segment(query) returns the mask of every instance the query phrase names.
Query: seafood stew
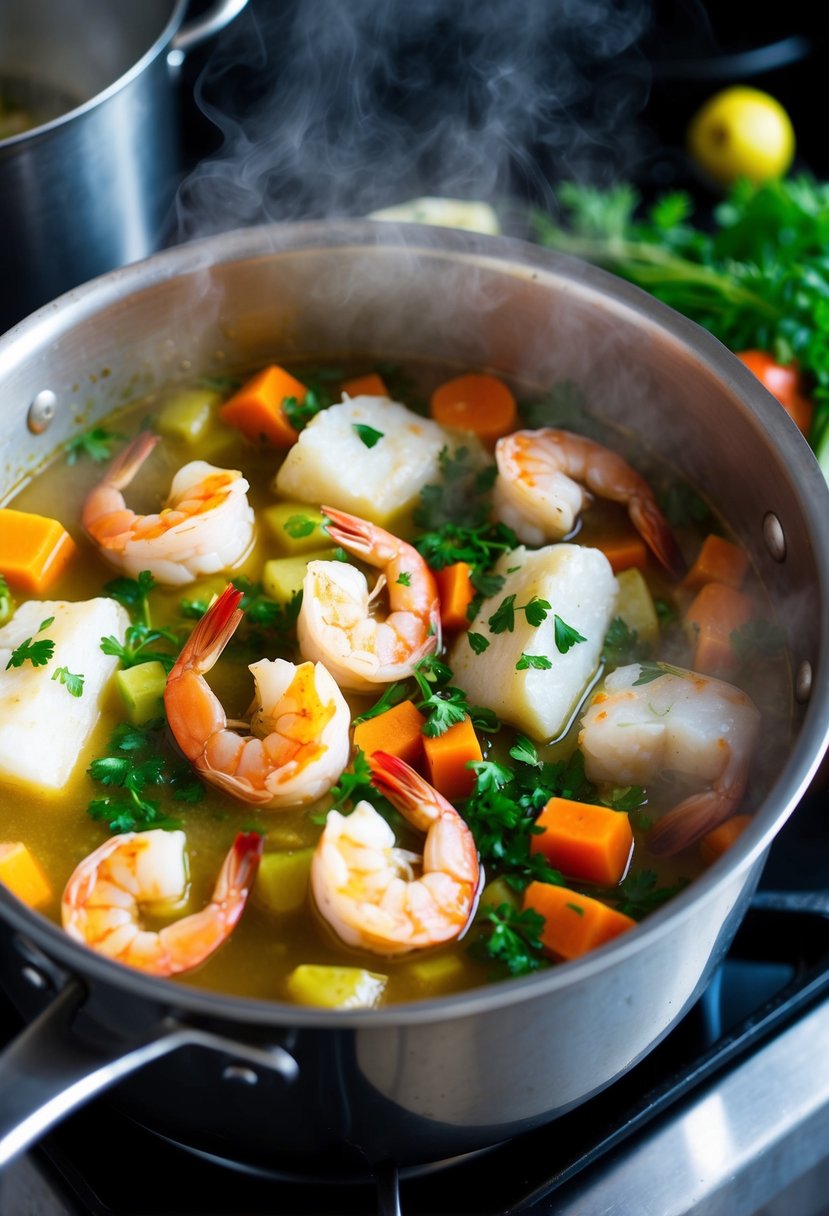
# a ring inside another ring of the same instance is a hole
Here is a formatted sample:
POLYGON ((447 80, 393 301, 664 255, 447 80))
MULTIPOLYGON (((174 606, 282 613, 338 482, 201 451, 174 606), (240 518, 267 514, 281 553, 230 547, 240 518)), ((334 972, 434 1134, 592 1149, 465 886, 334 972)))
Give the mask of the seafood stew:
POLYGON ((78 939, 125 964, 218 991, 341 1008, 421 999, 560 964, 631 929, 723 852, 769 784, 788 738, 789 670, 762 589, 726 525, 668 468, 585 413, 571 384, 541 393, 507 385, 507 407, 487 377, 432 367, 387 368, 361 363, 351 367, 255 367, 229 383, 198 383, 134 403, 78 439, 18 495, 0 521, 0 570, 6 580, 0 758, 3 775, 2 880, 78 939), (29 740, 8 731, 8 707, 31 701, 29 740), (778 749, 755 746, 761 720, 778 749))

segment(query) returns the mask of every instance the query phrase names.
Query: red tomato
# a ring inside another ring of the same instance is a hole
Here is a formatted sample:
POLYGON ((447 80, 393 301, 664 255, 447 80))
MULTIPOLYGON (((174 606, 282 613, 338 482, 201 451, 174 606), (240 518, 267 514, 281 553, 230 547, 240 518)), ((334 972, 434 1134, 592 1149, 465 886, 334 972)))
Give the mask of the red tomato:
POLYGON ((737 353, 737 357, 751 370, 764 386, 781 404, 804 435, 808 436, 811 424, 814 403, 802 392, 802 380, 799 369, 796 363, 785 365, 778 363, 768 354, 759 350, 748 350, 737 353))

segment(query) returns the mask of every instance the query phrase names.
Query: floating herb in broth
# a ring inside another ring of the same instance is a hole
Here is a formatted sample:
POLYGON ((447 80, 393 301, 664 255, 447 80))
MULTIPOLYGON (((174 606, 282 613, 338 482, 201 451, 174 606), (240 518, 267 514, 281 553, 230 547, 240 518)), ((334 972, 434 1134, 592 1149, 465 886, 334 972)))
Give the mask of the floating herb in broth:
MULTIPOLYGON (((233 727, 249 719, 254 685, 247 665, 263 659, 303 660, 297 629, 307 562, 336 562, 376 579, 377 569, 337 542, 337 525, 320 513, 336 505, 337 485, 330 482, 307 500, 274 486, 281 461, 289 485, 291 456, 223 421, 220 410, 261 371, 253 367, 219 383, 202 381, 136 401, 81 435, 15 498, 12 507, 62 522, 77 552, 45 592, 32 596, 11 585, 12 603, 109 599, 125 613, 123 635, 103 645, 116 668, 103 687, 100 710, 70 778, 57 793, 37 792, 15 779, 4 779, 1 840, 23 842, 45 876, 51 894, 39 909, 59 922, 61 894, 74 868, 113 834, 156 830, 185 832, 190 871, 186 894, 175 908, 149 909, 145 923, 154 931, 207 905, 220 869, 239 835, 261 835, 262 859, 243 912, 219 949, 175 975, 179 982, 230 993, 335 1006, 424 999, 556 965, 533 893, 555 887, 571 893, 554 915, 587 922, 598 904, 623 927, 664 903, 704 868, 696 843, 670 856, 651 855, 648 835, 667 810, 700 789, 700 780, 665 770, 646 781, 589 778, 578 742, 584 708, 614 668, 636 663, 691 669, 700 637, 686 617, 696 593, 648 553, 640 560, 625 506, 596 497, 580 512, 564 556, 600 549, 617 554, 621 537, 638 564, 618 570, 620 595, 604 558, 593 555, 614 597, 600 637, 563 609, 556 595, 509 590, 549 543, 524 545, 495 509, 493 450, 473 433, 449 433, 414 496, 388 508, 378 485, 376 524, 407 541, 435 573, 445 608, 451 577, 462 608, 449 629, 430 626, 435 645, 402 676, 343 693, 351 720, 348 753, 327 792, 307 803, 270 809, 220 790, 186 759, 164 719, 163 683, 191 633, 232 579, 243 617, 206 679, 233 727), (419 855, 424 838, 376 787, 366 747, 405 747, 416 771, 446 780, 450 803, 470 830, 484 885, 471 923, 440 944, 385 953, 345 942, 322 914, 309 890, 309 871, 331 807, 348 816, 364 798, 386 819, 399 846, 419 855), (235 566, 175 587, 139 568, 129 575, 113 569, 81 523, 84 505, 110 459, 141 431, 149 417, 159 438, 124 497, 135 512, 157 512, 177 471, 194 460, 243 472, 254 521, 250 546, 235 566), (564 874, 538 842, 536 821, 553 799, 589 804, 629 823, 633 847, 630 863, 610 885, 564 874), (554 734, 528 730, 522 714, 495 712, 493 693, 468 673, 489 670, 489 683, 506 683, 499 647, 519 646, 508 668, 522 679, 541 680, 563 660, 595 646, 597 660, 554 734), (454 752, 451 731, 467 732, 454 752)), ((586 413, 577 387, 567 383, 544 392, 514 384, 520 426, 561 427, 623 451, 629 462, 647 471, 691 570, 707 536, 729 532, 711 511, 678 510, 697 498, 654 453, 643 454, 586 413)), ((778 737, 778 749, 757 749, 738 810, 750 809, 768 783, 788 737, 789 670, 762 590, 750 568, 737 593, 753 605, 751 618, 737 629, 726 676, 749 694, 778 737)), ((289 375, 311 390, 285 412, 296 433, 319 429, 348 379, 373 373, 406 387, 400 403, 418 416, 427 414, 431 393, 459 370, 437 365, 380 366, 365 360, 332 368, 297 364, 289 375)), ((372 461, 391 451, 395 431, 366 408, 346 423, 353 442, 372 461)), ((62 662, 49 676, 65 697, 66 713, 84 705, 83 670, 62 662)), ((403 597, 418 589, 416 567, 403 562, 390 587, 378 587, 373 612, 383 617, 390 593, 403 597)), ((30 651, 50 637, 34 630, 27 643, 30 651)))

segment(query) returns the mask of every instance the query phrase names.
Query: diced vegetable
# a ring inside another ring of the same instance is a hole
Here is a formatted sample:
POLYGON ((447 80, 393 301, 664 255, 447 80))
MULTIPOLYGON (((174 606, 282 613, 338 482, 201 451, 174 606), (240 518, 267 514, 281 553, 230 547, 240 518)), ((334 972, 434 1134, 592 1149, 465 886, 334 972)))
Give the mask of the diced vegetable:
POLYGON ((475 590, 471 581, 471 567, 465 562, 456 562, 434 573, 439 593, 441 624, 446 631, 452 632, 469 628, 467 610, 475 595, 475 590))
POLYGON ((379 373, 370 373, 347 381, 342 384, 342 393, 353 398, 363 396, 375 396, 390 399, 390 394, 386 385, 379 373))
POLYGON ((318 1007, 347 1009, 376 1007, 380 1002, 387 982, 388 976, 356 967, 301 964, 288 975, 286 982, 290 996, 299 1003, 318 1007))
POLYGON ((51 518, 3 507, 0 511, 0 572, 12 587, 34 595, 41 595, 62 575, 76 552, 75 543, 61 523, 51 518))
POLYGON ((737 589, 742 585, 749 564, 746 552, 735 544, 715 534, 709 534, 705 539, 698 555, 683 581, 684 586, 692 590, 698 590, 707 583, 714 582, 726 584, 737 589))
POLYGON ((141 725, 161 716, 164 712, 163 699, 167 674, 164 666, 158 660, 134 665, 133 667, 116 671, 116 684, 126 707, 130 721, 135 725, 141 725))
POLYGON ((265 853, 260 862, 253 893, 254 901, 271 913, 284 914, 296 911, 304 904, 307 894, 310 870, 314 849, 310 847, 289 851, 265 853))
POLYGON ((12 619, 0 631, 0 776, 53 791, 63 789, 77 765, 83 762, 82 750, 98 719, 102 691, 118 665, 118 658, 102 653, 100 639, 111 636, 123 645, 130 618, 125 609, 112 598, 101 597, 81 602, 49 601, 28 601, 17 609, 12 619), (53 650, 46 663, 35 667, 31 661, 7 668, 13 652, 30 639, 54 642, 53 650), (68 686, 53 677, 60 668, 83 678, 82 695, 71 695, 68 686))
POLYGON ((279 602, 288 603, 294 595, 302 589, 308 561, 330 561, 335 559, 336 551, 333 547, 297 556, 273 559, 266 562, 263 569, 262 582, 265 595, 279 602))
POLYGON ((268 507, 259 512, 259 518, 263 521, 278 547, 285 555, 290 556, 311 552, 330 543, 327 534, 323 531, 324 517, 320 512, 311 508, 306 503, 280 503, 268 507))
POLYGON ((778 362, 767 353, 756 349, 738 352, 737 356, 758 378, 766 389, 777 399, 795 423, 804 436, 809 436, 815 406, 804 390, 802 374, 796 361, 783 365, 778 362))
POLYGON ((449 660, 455 684, 467 694, 470 703, 493 711, 500 718, 535 740, 555 738, 566 725, 598 666, 604 639, 615 609, 618 587, 607 560, 599 550, 565 542, 531 551, 521 547, 503 554, 493 571, 505 579, 499 593, 483 601, 469 629, 488 643, 482 653, 472 649, 466 635, 460 635, 451 648, 449 660), (583 640, 569 646, 561 635, 574 629, 583 640))
POLYGON ((483 373, 469 373, 446 381, 433 391, 430 401, 430 412, 435 421, 448 428, 469 431, 476 435, 486 446, 492 448, 498 439, 517 429, 517 407, 514 395, 507 385, 495 376, 483 373))
POLYGON ((423 759, 423 741, 422 728, 426 720, 411 700, 406 700, 373 718, 359 723, 354 727, 353 742, 367 757, 380 750, 400 758, 413 767, 418 767, 423 759))
POLYGON ((277 473, 273 486, 280 497, 318 504, 324 503, 391 528, 394 521, 414 507, 423 485, 440 481, 439 453, 453 441, 439 425, 394 402, 366 395, 344 401, 318 413, 306 426, 277 473), (357 428, 367 428, 381 437, 367 446, 357 428))
POLYGON ((736 814, 703 836, 699 843, 699 851, 704 861, 708 864, 712 864, 732 846, 751 821, 751 816, 747 814, 736 814))
POLYGON ((480 762, 483 758, 479 740, 470 719, 466 716, 463 721, 450 726, 443 734, 435 736, 422 736, 428 781, 449 801, 453 802, 466 798, 471 794, 475 783, 475 772, 466 766, 471 762, 480 762))
POLYGON ((8 887, 14 895, 29 906, 35 908, 48 903, 52 894, 49 882, 38 860, 22 842, 2 842, 0 846, 0 881, 8 887))
POLYGON ((641 570, 646 569, 648 556, 646 544, 640 535, 632 529, 611 533, 592 542, 606 555, 615 574, 634 568, 641 570))
POLYGON ((525 891, 524 908, 530 908, 545 918, 545 924, 540 936, 546 950, 557 959, 571 960, 603 945, 636 925, 634 920, 603 903, 562 886, 532 881, 525 891))
POLYGON ((163 402, 156 417, 155 426, 159 433, 168 437, 181 440, 192 445, 203 441, 222 401, 222 394, 218 391, 205 388, 179 388, 170 393, 163 402))
POLYGON ((306 398, 307 388, 283 368, 271 364, 255 375, 232 396, 219 410, 220 415, 227 423, 238 428, 247 439, 257 444, 266 443, 278 447, 289 447, 296 442, 298 435, 285 414, 283 403, 286 399, 295 399, 300 405, 306 398))
POLYGON ((407 975, 419 986, 431 992, 446 988, 455 983, 459 983, 463 977, 464 965, 462 961, 455 953, 440 953, 417 958, 406 966, 407 975))
POLYGON ((616 885, 621 881, 628 867, 633 847, 633 835, 627 814, 598 805, 579 802, 560 797, 552 797, 536 821, 536 826, 544 831, 531 837, 531 852, 544 855, 552 866, 567 877, 604 886, 616 885))
POLYGON ((655 645, 659 637, 659 619, 652 596, 646 582, 639 569, 631 568, 617 574, 618 596, 615 612, 631 630, 635 630, 639 640, 649 645, 655 645))
POLYGON ((736 658, 730 642, 731 634, 754 616, 752 601, 745 594, 723 583, 711 582, 703 586, 687 610, 685 616, 686 622, 697 630, 697 638, 693 666, 696 671, 705 674, 715 674, 720 671, 727 671, 735 665, 736 658))
POLYGON ((521 899, 517 891, 507 883, 503 877, 498 877, 485 885, 480 897, 478 908, 475 913, 477 918, 488 908, 498 908, 505 904, 515 910, 520 907, 521 899))

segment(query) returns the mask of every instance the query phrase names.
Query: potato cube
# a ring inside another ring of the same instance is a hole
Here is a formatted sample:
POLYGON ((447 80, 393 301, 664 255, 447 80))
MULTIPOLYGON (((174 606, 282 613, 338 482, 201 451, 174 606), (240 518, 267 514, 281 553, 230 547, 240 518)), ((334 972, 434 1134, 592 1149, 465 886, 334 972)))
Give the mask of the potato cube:
POLYGON ((292 998, 299 1003, 320 1007, 347 1009, 377 1007, 387 983, 387 976, 356 967, 303 964, 298 966, 287 977, 287 987, 292 998))
POLYGON ((313 561, 330 561, 335 560, 336 549, 331 548, 296 556, 274 559, 266 562, 263 569, 262 584, 266 595, 275 600, 286 603, 298 592, 302 590, 308 562, 313 561))
POLYGON ((311 862, 315 850, 310 847, 291 851, 266 853, 261 859, 254 888, 254 901, 269 912, 283 914, 295 911, 303 905, 307 894, 311 862))
POLYGON ((125 609, 112 599, 102 597, 83 602, 47 601, 28 601, 17 609, 12 620, 0 629, 0 776, 50 790, 59 790, 66 784, 77 765, 85 763, 81 752, 98 719, 102 691, 118 665, 118 659, 101 652, 100 639, 113 634, 122 644, 130 620, 125 609), (30 660, 7 668, 13 654, 26 640, 55 642, 52 656, 44 665, 34 666, 30 660), (81 695, 73 698, 66 683, 55 677, 61 668, 84 679, 81 695), (52 616, 54 620, 41 630, 42 623, 52 616))
POLYGON ((485 707, 535 740, 554 739, 564 730, 597 669, 606 630, 615 611, 617 585, 608 560, 599 550, 562 542, 532 552, 522 547, 502 555, 494 570, 506 579, 499 593, 483 602, 468 633, 482 635, 490 645, 480 653, 473 650, 465 633, 456 640, 449 655, 455 683, 466 692, 471 703, 485 707), (561 654, 556 643, 556 619, 584 637, 561 654), (511 596, 514 610, 511 628, 491 630, 489 620, 511 596), (552 606, 540 624, 532 624, 523 609, 536 597, 552 606))
POLYGON ((130 668, 116 672, 116 683, 127 710, 130 721, 136 725, 141 725, 163 715, 164 709, 163 699, 167 675, 164 665, 156 660, 139 664, 130 668))
POLYGON ((320 512, 309 508, 305 503, 278 503, 259 512, 259 517, 265 524, 279 550, 287 556, 295 556, 299 554, 311 552, 329 543, 328 535, 323 530, 324 517, 320 512))
POLYGON ((300 434, 275 477, 274 488, 280 496, 315 504, 327 504, 384 525, 413 507, 422 486, 439 478, 439 454, 445 446, 457 446, 446 429, 394 402, 375 397, 363 396, 348 399, 317 414, 300 434), (381 435, 371 444, 372 433, 381 435))
POLYGON ((652 645, 658 641, 659 633, 659 623, 653 599, 643 576, 637 568, 629 568, 617 574, 618 594, 615 615, 620 617, 631 630, 635 630, 641 642, 652 645))
POLYGON ((162 435, 192 444, 200 443, 204 438, 213 421, 217 418, 217 410, 223 399, 221 393, 215 390, 200 388, 179 388, 172 391, 165 399, 159 411, 156 421, 156 427, 162 435))

